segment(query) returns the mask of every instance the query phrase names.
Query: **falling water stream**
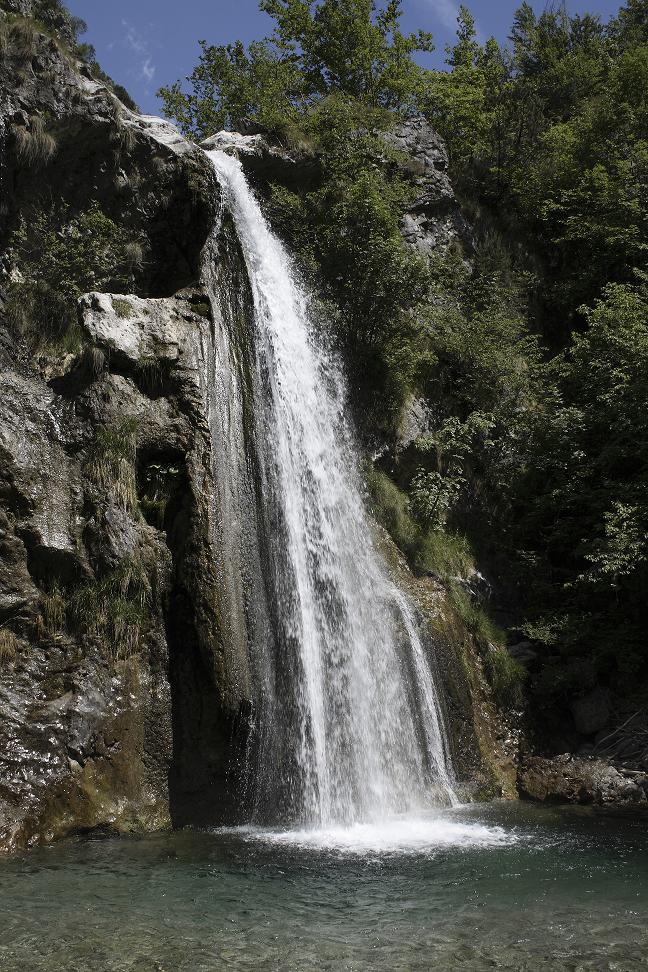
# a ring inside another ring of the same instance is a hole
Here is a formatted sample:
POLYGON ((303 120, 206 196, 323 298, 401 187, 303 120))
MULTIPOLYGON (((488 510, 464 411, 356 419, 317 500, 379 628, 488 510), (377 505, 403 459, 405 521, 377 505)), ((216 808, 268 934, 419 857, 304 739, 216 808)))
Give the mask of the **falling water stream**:
POLYGON ((269 549, 267 579, 274 630, 273 657, 265 668, 258 775, 270 788, 282 777, 283 805, 298 824, 321 828, 385 822, 399 815, 421 813, 431 806, 456 804, 439 698, 411 606, 390 579, 373 542, 362 499, 355 452, 345 413, 345 392, 340 370, 312 328, 308 297, 280 240, 273 234, 247 181, 239 159, 221 151, 209 151, 243 252, 252 293, 256 384, 255 433, 265 532, 269 549))

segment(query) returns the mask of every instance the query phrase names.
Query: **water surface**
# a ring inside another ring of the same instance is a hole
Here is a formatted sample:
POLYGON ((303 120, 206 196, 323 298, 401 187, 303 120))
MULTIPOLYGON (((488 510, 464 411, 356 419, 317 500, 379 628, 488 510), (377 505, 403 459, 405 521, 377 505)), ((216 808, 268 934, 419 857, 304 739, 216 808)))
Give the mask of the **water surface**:
POLYGON ((141 839, 79 841, 33 851, 0 861, 0 969, 57 972, 167 972, 347 970, 386 972, 429 970, 618 970, 624 972, 648 968, 648 843, 645 820, 512 804, 454 809, 434 818, 394 822, 388 826, 297 833, 244 830, 203 833, 189 831, 141 839))

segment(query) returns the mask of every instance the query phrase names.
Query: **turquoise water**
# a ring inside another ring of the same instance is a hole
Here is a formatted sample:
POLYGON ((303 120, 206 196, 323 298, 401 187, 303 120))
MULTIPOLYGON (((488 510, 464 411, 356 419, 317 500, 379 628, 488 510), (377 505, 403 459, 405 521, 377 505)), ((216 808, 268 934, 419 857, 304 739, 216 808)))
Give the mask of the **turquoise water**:
POLYGON ((387 972, 429 970, 636 970, 648 968, 648 820, 510 804, 456 809, 436 818, 322 833, 186 832, 140 839, 74 841, 0 860, 0 966, 1 970, 49 970, 168 972, 346 970, 387 972))

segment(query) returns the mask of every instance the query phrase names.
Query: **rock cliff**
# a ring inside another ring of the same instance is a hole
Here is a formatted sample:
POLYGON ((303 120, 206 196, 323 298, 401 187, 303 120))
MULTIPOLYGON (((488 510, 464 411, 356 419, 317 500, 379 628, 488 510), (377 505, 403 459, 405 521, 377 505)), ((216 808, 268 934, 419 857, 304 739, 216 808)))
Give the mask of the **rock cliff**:
MULTIPOLYGON (((198 288, 202 254, 215 221, 219 195, 215 177, 202 152, 161 121, 132 112, 74 56, 64 37, 29 19, 0 11, 3 45, 0 63, 0 182, 2 189, 0 308, 0 553, 0 847, 13 847, 99 826, 124 831, 152 829, 183 821, 188 803, 196 820, 217 791, 221 815, 231 724, 239 705, 225 681, 226 640, 221 621, 212 543, 212 457, 207 380, 220 313, 198 288), (140 248, 131 283, 138 296, 90 294, 79 303, 79 349, 29 348, 8 315, 8 289, 17 276, 7 241, 38 204, 59 199, 71 219, 95 202, 140 248)), ((218 272, 227 275, 234 264, 224 256, 218 272)))

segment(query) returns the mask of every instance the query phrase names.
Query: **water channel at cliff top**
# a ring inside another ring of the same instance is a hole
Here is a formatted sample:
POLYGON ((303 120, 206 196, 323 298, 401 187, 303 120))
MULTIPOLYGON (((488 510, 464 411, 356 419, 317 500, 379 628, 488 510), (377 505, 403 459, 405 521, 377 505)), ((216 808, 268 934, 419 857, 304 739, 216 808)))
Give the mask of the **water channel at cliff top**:
POLYGON ((329 832, 187 831, 145 838, 80 840, 26 852, 0 861, 0 969, 4 972, 114 972, 165 972, 353 970, 384 972, 431 970, 638 970, 648 968, 648 833, 645 819, 517 804, 496 804, 448 810, 435 818, 329 832))

